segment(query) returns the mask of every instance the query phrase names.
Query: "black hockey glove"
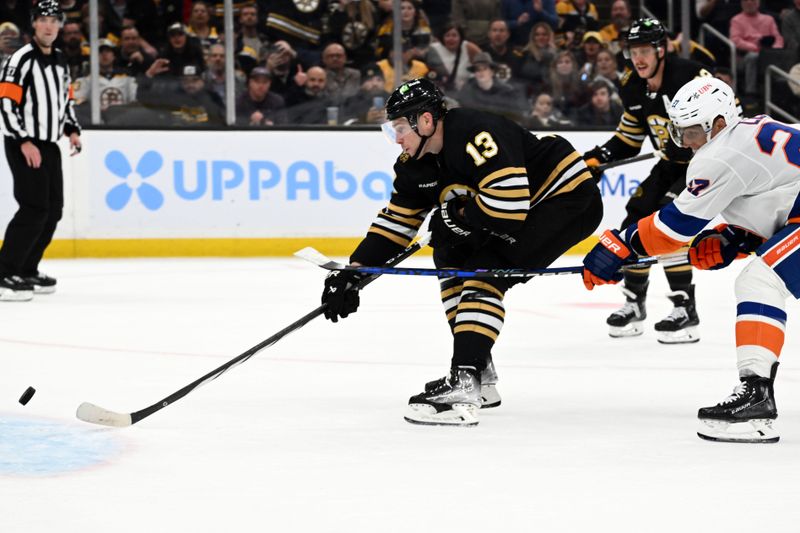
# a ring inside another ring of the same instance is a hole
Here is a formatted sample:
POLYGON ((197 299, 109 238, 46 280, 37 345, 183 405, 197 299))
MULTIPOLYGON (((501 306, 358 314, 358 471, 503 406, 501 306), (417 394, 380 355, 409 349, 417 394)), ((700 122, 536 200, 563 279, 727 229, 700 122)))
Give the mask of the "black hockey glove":
POLYGON ((354 287, 356 283, 362 279, 361 275, 355 272, 345 271, 332 271, 327 275, 321 300, 323 304, 327 305, 324 311, 325 318, 335 323, 341 318, 345 318, 350 314, 355 313, 360 304, 359 289, 354 287))
POLYGON ((475 240, 481 237, 476 233, 484 233, 480 230, 470 227, 464 217, 460 216, 457 212, 470 200, 465 196, 460 196, 444 202, 431 216, 428 229, 431 234, 429 245, 434 248, 447 248, 475 240))
POLYGON ((607 147, 596 146, 595 148, 583 154, 583 158, 585 163, 594 177, 595 181, 599 182, 603 173, 600 169, 600 166, 611 161, 611 154, 607 147))

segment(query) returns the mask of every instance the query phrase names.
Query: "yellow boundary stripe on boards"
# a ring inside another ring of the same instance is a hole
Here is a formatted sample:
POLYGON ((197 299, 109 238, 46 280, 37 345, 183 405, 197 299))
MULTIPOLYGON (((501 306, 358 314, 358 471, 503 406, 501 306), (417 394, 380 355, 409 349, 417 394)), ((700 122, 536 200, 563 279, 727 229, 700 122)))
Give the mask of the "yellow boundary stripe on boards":
MULTIPOLYGON (((316 248, 326 255, 337 257, 348 256, 360 242, 360 238, 335 238, 309 237, 307 238, 262 238, 180 239, 65 239, 54 240, 48 248, 45 257, 50 258, 115 258, 138 257, 241 257, 290 256, 299 249, 309 246, 316 248)), ((571 249, 566 254, 582 255, 588 252, 597 241, 597 237, 589 237, 571 249)), ((426 248, 420 255, 430 255, 432 249, 426 248)))

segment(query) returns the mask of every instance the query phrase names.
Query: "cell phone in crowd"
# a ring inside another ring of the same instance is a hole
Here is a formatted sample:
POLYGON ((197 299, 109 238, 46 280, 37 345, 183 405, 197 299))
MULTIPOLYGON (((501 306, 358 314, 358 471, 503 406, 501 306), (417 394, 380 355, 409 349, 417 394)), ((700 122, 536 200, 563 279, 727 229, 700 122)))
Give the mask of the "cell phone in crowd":
POLYGON ((374 108, 379 110, 383 108, 385 103, 384 98, 383 96, 377 96, 373 98, 373 106, 374 108))

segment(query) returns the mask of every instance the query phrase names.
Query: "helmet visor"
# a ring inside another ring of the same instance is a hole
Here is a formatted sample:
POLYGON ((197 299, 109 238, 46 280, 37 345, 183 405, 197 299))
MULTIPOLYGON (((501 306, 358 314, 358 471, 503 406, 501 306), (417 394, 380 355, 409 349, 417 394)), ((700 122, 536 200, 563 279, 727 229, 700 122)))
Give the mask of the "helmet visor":
POLYGON ((392 144, 396 144, 401 139, 414 130, 407 119, 402 117, 394 120, 385 122, 381 124, 382 131, 386 137, 392 144))
POLYGON ((668 130, 673 141, 679 147, 689 146, 690 143, 695 144, 706 139, 706 133, 701 125, 693 125, 685 127, 676 126, 672 121, 668 126, 668 130))

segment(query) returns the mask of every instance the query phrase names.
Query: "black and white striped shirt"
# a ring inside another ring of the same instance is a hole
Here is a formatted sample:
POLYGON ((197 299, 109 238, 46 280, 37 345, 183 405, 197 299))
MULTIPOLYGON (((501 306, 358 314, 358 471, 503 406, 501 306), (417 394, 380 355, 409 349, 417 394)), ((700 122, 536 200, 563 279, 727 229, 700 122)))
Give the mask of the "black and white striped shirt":
POLYGON ((63 134, 80 133, 80 128, 73 109, 73 103, 69 72, 63 53, 58 49, 53 49, 51 54, 45 55, 34 41, 17 50, 4 64, 0 73, 0 131, 6 136, 21 140, 32 138, 44 141, 56 142, 63 134))

